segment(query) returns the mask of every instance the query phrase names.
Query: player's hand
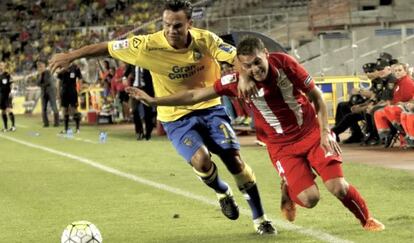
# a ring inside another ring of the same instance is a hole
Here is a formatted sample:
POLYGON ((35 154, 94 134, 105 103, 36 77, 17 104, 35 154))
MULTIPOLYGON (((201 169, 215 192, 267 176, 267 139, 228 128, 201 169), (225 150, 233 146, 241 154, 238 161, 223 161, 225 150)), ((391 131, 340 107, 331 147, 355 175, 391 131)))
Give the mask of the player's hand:
POLYGON ((342 153, 342 151, 339 145, 336 140, 335 135, 334 135, 329 131, 323 131, 321 134, 321 147, 324 149, 326 157, 332 155, 336 155, 340 156, 342 153))
POLYGON ((127 87, 125 90, 130 96, 140 101, 146 105, 149 106, 155 106, 155 99, 147 94, 146 92, 138 88, 134 87, 127 87))
POLYGON ((247 76, 240 73, 239 77, 238 86, 238 95, 239 97, 244 99, 249 100, 253 97, 257 97, 258 91, 257 87, 254 81, 247 76))
POLYGON ((68 68, 70 64, 72 61, 71 55, 68 53, 58 53, 53 55, 49 62, 48 69, 51 70, 52 73, 54 73, 59 70, 68 68))

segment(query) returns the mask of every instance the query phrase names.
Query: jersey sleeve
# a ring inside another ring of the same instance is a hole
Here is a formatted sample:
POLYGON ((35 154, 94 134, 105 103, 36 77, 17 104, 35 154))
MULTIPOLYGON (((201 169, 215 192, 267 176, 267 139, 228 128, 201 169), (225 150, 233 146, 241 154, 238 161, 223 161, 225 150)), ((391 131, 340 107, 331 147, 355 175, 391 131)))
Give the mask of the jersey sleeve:
POLYGON ((142 63, 144 58, 142 54, 145 47, 147 38, 143 35, 138 36, 133 36, 127 39, 112 41, 108 42, 108 52, 112 57, 133 65, 139 66, 139 63, 142 63))
POLYGON ((222 62, 226 62, 232 64, 234 63, 234 59, 236 55, 236 48, 230 44, 226 43, 219 37, 215 34, 210 32, 210 39, 209 37, 210 44, 209 46, 211 54, 216 60, 222 62))
POLYGON ((289 79, 293 81, 296 87, 305 93, 307 93, 315 87, 315 84, 313 79, 309 73, 292 57, 286 54, 283 54, 284 57, 283 68, 286 74, 288 75, 289 79))
POLYGON ((214 88, 217 94, 221 96, 225 95, 228 96, 233 97, 237 97, 238 74, 236 73, 232 73, 234 74, 229 74, 224 76, 217 80, 214 84, 214 88))

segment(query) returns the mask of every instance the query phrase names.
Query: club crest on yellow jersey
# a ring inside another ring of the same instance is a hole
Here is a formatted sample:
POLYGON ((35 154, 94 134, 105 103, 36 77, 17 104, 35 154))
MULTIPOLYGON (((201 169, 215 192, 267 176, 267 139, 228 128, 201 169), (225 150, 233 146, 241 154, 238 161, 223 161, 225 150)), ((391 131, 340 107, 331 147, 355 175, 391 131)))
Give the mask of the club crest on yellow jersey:
POLYGON ((198 49, 194 49, 193 52, 193 57, 195 61, 197 61, 201 59, 203 55, 202 54, 198 49))

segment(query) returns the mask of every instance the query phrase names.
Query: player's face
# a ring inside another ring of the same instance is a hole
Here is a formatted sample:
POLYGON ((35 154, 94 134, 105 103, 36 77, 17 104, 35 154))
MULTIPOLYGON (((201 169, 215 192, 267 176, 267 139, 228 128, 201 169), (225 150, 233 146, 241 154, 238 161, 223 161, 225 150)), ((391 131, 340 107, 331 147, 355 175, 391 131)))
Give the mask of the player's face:
POLYGON ((163 13, 163 27, 165 36, 169 44, 173 47, 178 49, 181 48, 185 48, 187 45, 188 31, 191 27, 192 23, 192 20, 187 19, 185 12, 182 10, 176 12, 169 10, 165 10, 163 13))
POLYGON ((407 73, 402 65, 395 65, 393 68, 394 73, 397 79, 399 79, 407 75, 407 73))
POLYGON ((0 73, 3 73, 5 68, 5 63, 4 62, 0 62, 0 73))
POLYGON ((247 74, 255 80, 260 82, 265 80, 268 74, 269 65, 268 62, 268 52, 265 48, 263 51, 256 50, 254 54, 246 55, 239 55, 238 58, 240 62, 242 67, 247 73, 247 74))

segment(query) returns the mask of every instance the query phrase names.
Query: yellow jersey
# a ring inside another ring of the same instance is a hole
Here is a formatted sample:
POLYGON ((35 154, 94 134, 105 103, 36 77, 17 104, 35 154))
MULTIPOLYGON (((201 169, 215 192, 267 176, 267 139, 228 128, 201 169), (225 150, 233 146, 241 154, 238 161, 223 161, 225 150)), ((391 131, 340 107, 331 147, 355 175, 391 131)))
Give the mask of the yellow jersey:
MULTIPOLYGON (((155 94, 156 97, 160 97, 170 95, 183 90, 212 86, 217 79, 220 78, 220 68, 217 61, 224 61, 232 64, 237 50, 232 46, 223 42, 221 38, 209 31, 195 28, 188 30, 192 40, 189 46, 184 49, 176 49, 170 46, 164 35, 164 31, 159 31, 153 34, 133 36, 127 39, 123 40, 112 41, 108 43, 108 50, 111 56, 127 63, 147 69, 151 72, 155 94)), ((216 98, 189 106, 183 106, 171 107, 161 106, 157 108, 158 115, 158 119, 164 122, 173 121, 195 110, 208 108, 220 104, 220 99, 216 98)))

